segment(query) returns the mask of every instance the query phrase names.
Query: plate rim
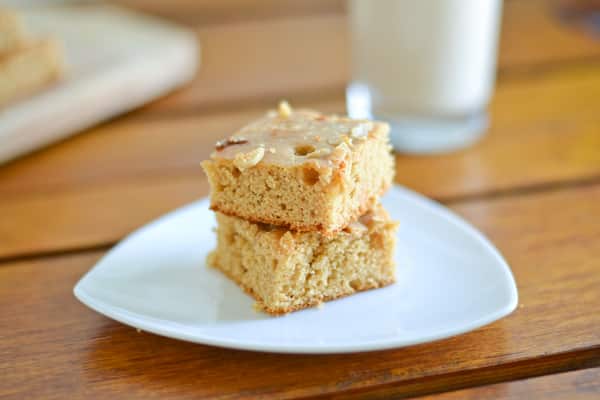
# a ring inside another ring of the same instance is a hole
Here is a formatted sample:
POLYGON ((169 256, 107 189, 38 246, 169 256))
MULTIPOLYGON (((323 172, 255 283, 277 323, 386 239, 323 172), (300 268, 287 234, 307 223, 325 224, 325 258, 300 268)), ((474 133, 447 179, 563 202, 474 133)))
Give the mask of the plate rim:
POLYGON ((118 249, 128 239, 139 234, 188 208, 195 208, 208 201, 205 197, 171 211, 153 220, 127 235, 115 246, 111 249, 82 276, 73 289, 74 296, 83 304, 102 315, 131 327, 162 336, 194 343, 233 349, 285 354, 339 354, 386 350, 411 346, 445 339, 469 332, 494 322, 512 313, 518 305, 518 290, 514 276, 509 266, 498 250, 485 235, 460 216, 437 202, 395 183, 386 195, 407 197, 417 206, 428 210, 464 231, 490 254, 502 271, 508 287, 509 300, 500 308, 479 318, 463 324, 458 328, 442 330, 430 335, 424 335, 412 340, 408 340, 396 337, 390 339, 362 340, 356 343, 335 345, 303 344, 290 346, 253 341, 243 341, 214 336, 206 333, 199 334, 185 332, 186 325, 171 321, 141 315, 97 299, 87 293, 82 284, 93 270, 103 260, 118 249))

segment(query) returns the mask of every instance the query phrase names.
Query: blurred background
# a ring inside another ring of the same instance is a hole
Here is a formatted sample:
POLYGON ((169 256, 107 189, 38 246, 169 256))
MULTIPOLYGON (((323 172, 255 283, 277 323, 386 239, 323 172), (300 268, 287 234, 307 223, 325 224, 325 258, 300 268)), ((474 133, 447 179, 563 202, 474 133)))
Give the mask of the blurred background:
MULTIPOLYGON (((377 118, 391 121, 397 136, 407 129, 414 137, 393 142, 397 150, 412 153, 446 152, 471 145, 488 130, 487 107, 494 92, 496 68, 500 79, 551 64, 569 62, 597 56, 598 47, 600 1, 596 0, 488 0, 484 1, 454 0, 437 4, 438 0, 428 0, 415 5, 403 0, 386 0, 374 3, 339 0, 311 1, 204 1, 178 0, 167 2, 153 0, 85 1, 66 1, 3 0, 0 4, 16 11, 25 10, 27 29, 36 32, 42 17, 26 18, 32 10, 60 7, 87 9, 90 14, 99 13, 99 5, 107 4, 122 7, 118 12, 130 10, 162 18, 157 24, 167 23, 186 29, 196 42, 195 54, 187 54, 197 61, 185 60, 186 68, 167 63, 147 80, 148 86, 172 69, 182 68, 157 89, 82 123, 60 128, 72 133, 149 102, 145 109, 148 116, 187 115, 209 109, 233 107, 237 104, 270 105, 282 97, 300 105, 314 100, 341 99, 346 88, 366 88, 366 100, 364 90, 347 91, 348 107, 325 107, 325 111, 350 111, 351 116, 377 118), (460 133, 471 136, 447 145, 412 144, 420 138, 433 136, 428 130, 447 138, 460 133), (175 94, 163 97, 173 89, 182 86, 175 94), (412 120, 410 128, 405 128, 407 118, 412 120)), ((82 42, 77 27, 62 32, 66 18, 42 29, 42 35, 59 36, 58 40, 67 43, 66 68, 62 83, 79 74, 79 58, 90 58, 95 41, 82 42), (78 40, 81 51, 69 43, 78 40)), ((130 58, 144 40, 144 34, 127 32, 117 35, 112 30, 137 23, 136 18, 120 19, 110 17, 96 23, 106 23, 107 27, 92 33, 105 39, 107 48, 115 48, 132 37, 132 46, 112 58, 130 58)), ((149 63, 154 59, 169 60, 172 56, 164 49, 174 46, 166 43, 163 49, 159 45, 142 56, 149 63)), ((86 18, 84 11, 70 21, 86 18)))
MULTIPOLYGON (((25 228, 17 237, 10 233, 15 226, 6 218, 0 226, 0 234, 11 243, 0 257, 34 251, 31 243, 36 242, 35 251, 111 244, 139 225, 171 209, 207 194, 207 185, 198 163, 209 155, 216 140, 226 136, 286 98, 295 107, 310 107, 327 112, 346 113, 346 89, 352 78, 351 43, 348 2, 341 0, 224 0, 220 1, 196 0, 123 0, 110 2, 66 2, 67 7, 82 10, 81 19, 96 6, 115 6, 153 17, 155 23, 192 37, 196 45, 195 62, 182 79, 121 110, 113 106, 126 102, 137 91, 166 76, 177 76, 172 68, 155 64, 151 74, 131 87, 120 83, 118 94, 98 100, 83 100, 91 91, 59 97, 67 103, 60 117, 46 115, 43 125, 25 106, 74 80, 74 67, 67 68, 63 79, 28 99, 10 104, 0 111, 0 148, 76 119, 86 117, 102 106, 106 112, 101 119, 65 135, 0 166, 0 214, 18 216, 13 223, 25 228), (34 222, 42 215, 53 223, 53 232, 40 233, 34 222), (6 127, 9 116, 12 126, 22 128, 7 141, 6 127)), ((453 152, 431 155, 397 154, 397 182, 444 202, 515 189, 591 179, 600 171, 600 107, 600 47, 598 25, 599 1, 509 0, 502 2, 496 84, 489 108, 491 122, 484 136, 473 145, 453 152)), ((1 5, 22 8, 63 5, 61 1, 3 1, 1 5)), ((124 45, 124 39, 108 28, 102 36, 108 49, 124 45)), ((153 59, 165 62, 175 59, 161 51, 148 50, 153 59)), ((88 63, 89 77, 101 72, 100 63, 88 63)), ((135 76, 151 67, 141 62, 135 76)), ((99 55, 95 46, 87 46, 87 53, 99 55)), ((131 43, 152 44, 139 37, 131 43)))

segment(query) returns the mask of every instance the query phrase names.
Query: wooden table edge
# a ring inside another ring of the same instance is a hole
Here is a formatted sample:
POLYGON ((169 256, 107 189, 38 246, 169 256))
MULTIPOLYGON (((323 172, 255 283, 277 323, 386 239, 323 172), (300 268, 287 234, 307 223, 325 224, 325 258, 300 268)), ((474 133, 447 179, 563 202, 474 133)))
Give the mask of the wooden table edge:
POLYGON ((600 344, 593 347, 540 357, 487 367, 473 369, 404 381, 375 385, 359 389, 352 389, 329 393, 323 393, 318 396, 300 397, 300 399, 317 398, 339 396, 345 399, 380 398, 403 398, 415 397, 487 385, 555 374, 600 366, 600 344), (432 385, 428 387, 428 383, 435 379, 432 385))

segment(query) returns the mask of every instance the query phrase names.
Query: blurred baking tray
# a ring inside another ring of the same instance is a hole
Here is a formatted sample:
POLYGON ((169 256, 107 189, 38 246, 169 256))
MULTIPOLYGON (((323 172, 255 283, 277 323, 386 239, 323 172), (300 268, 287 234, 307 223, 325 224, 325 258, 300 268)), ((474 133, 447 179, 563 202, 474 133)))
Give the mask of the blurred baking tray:
POLYGON ((160 96, 193 79, 199 60, 199 47, 193 32, 160 19, 140 14, 115 6, 86 4, 75 6, 38 7, 18 10, 27 28, 34 35, 51 35, 61 39, 65 47, 67 71, 60 81, 29 97, 0 110, 0 164, 20 155, 74 134, 101 121, 132 109, 160 96))

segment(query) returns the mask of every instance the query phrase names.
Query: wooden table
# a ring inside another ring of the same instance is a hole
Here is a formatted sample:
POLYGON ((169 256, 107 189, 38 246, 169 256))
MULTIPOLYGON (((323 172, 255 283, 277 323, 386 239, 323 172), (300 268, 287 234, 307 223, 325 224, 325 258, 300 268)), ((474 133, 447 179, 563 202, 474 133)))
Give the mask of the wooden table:
POLYGON ((207 194, 206 180, 197 164, 211 152, 212 143, 285 97, 297 105, 339 112, 344 110, 343 88, 348 76, 346 27, 343 0, 192 1, 122 0, 129 5, 173 18, 196 28, 203 47, 203 65, 196 81, 186 89, 47 149, 0 167, 0 398, 268 398, 326 397, 375 398, 428 395, 430 399, 509 398, 597 399, 600 395, 600 244, 600 44, 578 28, 560 23, 550 0, 508 0, 505 4, 497 90, 491 106, 492 126, 487 136, 472 148, 444 156, 397 156, 397 181, 446 204, 488 235, 511 264, 520 292, 520 307, 509 317, 468 334, 433 343, 390 351, 345 355, 296 356, 235 351, 175 341, 132 329, 96 314, 76 301, 71 291, 77 280, 111 247, 127 233, 167 211, 207 194))

